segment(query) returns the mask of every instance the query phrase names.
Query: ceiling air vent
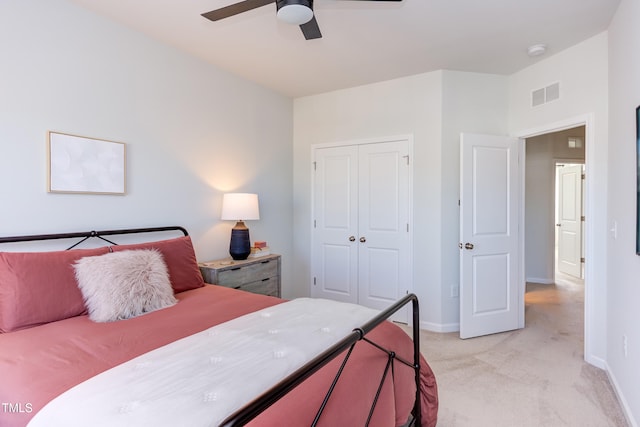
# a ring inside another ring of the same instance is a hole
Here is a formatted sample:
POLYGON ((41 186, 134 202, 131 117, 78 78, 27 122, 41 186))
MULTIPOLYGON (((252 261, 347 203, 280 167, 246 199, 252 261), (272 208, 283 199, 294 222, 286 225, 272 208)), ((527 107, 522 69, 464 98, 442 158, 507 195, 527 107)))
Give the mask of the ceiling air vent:
POLYGON ((555 100, 559 99, 560 95, 560 88, 559 83, 555 83, 546 87, 532 91, 531 94, 531 102, 532 108, 555 100))

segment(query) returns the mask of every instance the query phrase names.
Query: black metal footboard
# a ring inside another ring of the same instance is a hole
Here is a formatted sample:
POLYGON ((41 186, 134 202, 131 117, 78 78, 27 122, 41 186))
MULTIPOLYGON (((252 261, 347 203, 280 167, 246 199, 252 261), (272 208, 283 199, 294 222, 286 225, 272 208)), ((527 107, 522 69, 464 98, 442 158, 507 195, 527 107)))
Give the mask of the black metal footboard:
POLYGON ((416 390, 413 414, 413 419, 409 425, 421 426, 420 359, 419 328, 419 306, 417 296, 413 294, 408 294, 361 327, 355 329, 346 337, 325 351, 223 421, 221 426, 228 427, 245 425, 321 368, 330 362, 343 352, 347 352, 337 373, 313 421, 312 426, 316 426, 349 358, 354 347, 360 341, 370 344, 387 354, 389 359, 381 378, 375 398, 371 406, 366 426, 372 417, 381 389, 389 369, 393 369, 393 362, 397 361, 409 367, 414 369, 416 390), (414 352, 414 359, 412 363, 397 356, 395 352, 384 348, 368 339, 366 335, 377 326, 410 302, 412 303, 412 328, 414 352))

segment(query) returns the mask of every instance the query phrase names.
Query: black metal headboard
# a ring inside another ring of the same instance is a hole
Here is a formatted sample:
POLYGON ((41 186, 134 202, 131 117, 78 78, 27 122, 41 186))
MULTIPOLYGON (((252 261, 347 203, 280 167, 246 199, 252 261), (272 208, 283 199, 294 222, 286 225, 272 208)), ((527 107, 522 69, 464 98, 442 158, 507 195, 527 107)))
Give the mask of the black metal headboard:
POLYGON ((0 237, 0 243, 8 243, 34 241, 52 240, 59 239, 70 239, 77 238, 82 239, 66 249, 68 250, 73 248, 85 241, 91 238, 97 238, 114 245, 118 244, 109 240, 103 236, 143 233, 170 231, 181 231, 185 236, 189 236, 187 230, 180 226, 167 226, 165 227, 139 228, 133 229, 94 231, 67 233, 37 235, 6 237, 0 237))

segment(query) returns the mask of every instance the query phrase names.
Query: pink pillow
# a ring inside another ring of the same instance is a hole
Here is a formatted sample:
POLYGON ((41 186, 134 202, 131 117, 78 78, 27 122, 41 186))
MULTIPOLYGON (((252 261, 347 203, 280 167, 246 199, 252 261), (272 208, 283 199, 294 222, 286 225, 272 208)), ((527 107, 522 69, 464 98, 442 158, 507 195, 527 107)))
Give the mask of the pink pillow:
POLYGON ((161 252, 169 272, 169 276, 174 293, 177 293, 204 286, 204 281, 198 266, 191 240, 189 236, 186 236, 178 238, 154 242, 148 242, 137 244, 110 246, 114 252, 125 250, 140 249, 156 249, 161 252))
POLYGON ((80 315, 86 312, 82 294, 77 285, 73 263, 82 257, 100 255, 108 252, 108 247, 93 249, 82 249, 65 251, 24 253, 0 252, 0 331, 9 332, 80 315))

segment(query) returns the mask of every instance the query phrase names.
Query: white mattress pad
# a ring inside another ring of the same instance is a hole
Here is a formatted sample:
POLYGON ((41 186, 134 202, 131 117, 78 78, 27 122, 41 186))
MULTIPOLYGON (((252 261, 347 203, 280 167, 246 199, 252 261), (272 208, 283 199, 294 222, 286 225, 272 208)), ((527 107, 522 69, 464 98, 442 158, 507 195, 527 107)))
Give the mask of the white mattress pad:
POLYGON ((338 341, 380 312, 357 305, 319 299, 300 298, 248 314, 179 340, 133 359, 98 375, 72 388, 53 400, 34 416, 28 427, 119 426, 216 426, 231 414, 338 341))

